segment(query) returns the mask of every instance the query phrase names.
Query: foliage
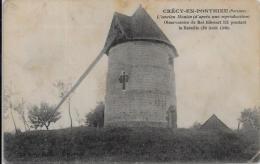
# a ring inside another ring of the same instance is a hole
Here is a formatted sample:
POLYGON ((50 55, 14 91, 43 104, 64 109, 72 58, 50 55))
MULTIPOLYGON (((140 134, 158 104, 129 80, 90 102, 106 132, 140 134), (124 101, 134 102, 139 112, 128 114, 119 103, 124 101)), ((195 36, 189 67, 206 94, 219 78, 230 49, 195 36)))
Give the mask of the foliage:
POLYGON ((59 120, 61 116, 60 117, 60 112, 56 111, 54 107, 49 105, 50 104, 45 103, 41 103, 39 107, 35 105, 31 107, 31 108, 28 113, 28 117, 30 122, 32 125, 32 127, 36 129, 40 127, 44 127, 48 130, 49 127, 51 123, 54 123, 59 120))
POLYGON ((200 129, 201 125, 202 124, 196 121, 195 123, 194 121, 194 123, 191 128, 191 129, 195 129, 196 130, 200 129))
POLYGON ((241 113, 241 115, 239 119, 239 120, 242 124, 242 127, 244 131, 257 130, 259 131, 260 129, 260 107, 256 107, 252 109, 250 108, 244 109, 241 113))
POLYGON ((104 161, 145 161, 152 162, 175 161, 214 162, 218 161, 227 162, 244 162, 252 158, 259 148, 258 140, 259 136, 251 137, 247 137, 246 134, 210 131, 201 131, 185 129, 178 129, 174 131, 162 128, 108 128, 78 127, 80 128, 67 129, 44 131, 32 131, 23 133, 18 135, 4 134, 4 158, 9 161, 25 160, 41 161, 45 159, 49 161, 50 159, 58 161, 74 160, 89 161, 97 160, 104 161))
POLYGON ((103 102, 99 102, 93 111, 89 112, 86 116, 86 125, 93 127, 103 127, 104 125, 104 114, 105 106, 103 102))

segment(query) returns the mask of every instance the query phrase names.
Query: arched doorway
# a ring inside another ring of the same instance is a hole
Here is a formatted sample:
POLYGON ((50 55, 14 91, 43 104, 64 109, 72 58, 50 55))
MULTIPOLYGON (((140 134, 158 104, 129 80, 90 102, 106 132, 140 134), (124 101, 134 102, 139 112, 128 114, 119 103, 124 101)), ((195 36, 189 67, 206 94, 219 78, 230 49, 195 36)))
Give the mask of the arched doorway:
POLYGON ((176 107, 172 105, 168 108, 167 112, 167 116, 166 118, 168 123, 168 127, 171 128, 177 128, 177 120, 176 107))

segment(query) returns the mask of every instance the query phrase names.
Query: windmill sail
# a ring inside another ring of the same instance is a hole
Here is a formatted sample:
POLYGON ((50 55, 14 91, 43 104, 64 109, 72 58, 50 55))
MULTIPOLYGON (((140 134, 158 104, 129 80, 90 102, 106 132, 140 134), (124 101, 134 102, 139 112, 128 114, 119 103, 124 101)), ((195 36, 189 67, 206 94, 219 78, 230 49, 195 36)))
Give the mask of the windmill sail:
POLYGON ((102 57, 104 54, 104 50, 102 50, 99 54, 86 70, 84 72, 72 87, 65 95, 61 100, 57 106, 56 107, 54 111, 50 116, 50 119, 54 114, 66 100, 72 92, 74 92, 76 89, 80 84, 87 76, 98 62, 102 57))
MULTIPOLYGON (((94 67, 103 56, 103 55, 107 53, 106 45, 106 43, 104 47, 95 59, 91 64, 84 72, 72 87, 62 99, 56 107, 54 111, 50 116, 50 119, 54 114, 66 100, 72 92, 74 92, 76 89, 80 84, 87 76, 94 67)), ((116 38, 117 37, 114 36, 110 37, 110 41, 113 42, 116 38)))

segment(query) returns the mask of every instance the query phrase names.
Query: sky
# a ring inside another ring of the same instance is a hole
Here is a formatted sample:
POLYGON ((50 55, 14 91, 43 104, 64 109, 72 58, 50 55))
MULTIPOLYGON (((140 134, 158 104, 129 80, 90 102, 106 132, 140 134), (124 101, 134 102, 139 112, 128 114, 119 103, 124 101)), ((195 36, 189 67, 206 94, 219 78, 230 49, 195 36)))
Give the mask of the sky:
MULTIPOLYGON (((23 98, 27 106, 36 105, 43 101, 52 104, 56 104, 60 101, 53 84, 59 80, 74 83, 102 49, 115 11, 131 16, 141 3, 176 48, 179 55, 174 61, 175 65, 178 125, 180 127, 189 127, 196 121, 203 123, 214 113, 231 128, 236 128, 240 112, 245 108, 260 106, 260 99, 259 38, 259 15, 255 1, 224 1, 208 1, 200 0, 196 1, 182 0, 166 1, 142 0, 138 1, 112 0, 99 1, 93 0, 62 0, 43 0, 39 1, 29 0, 10 0, 4 3, 3 22, 3 76, 4 80, 3 87, 9 86, 16 93, 12 100, 15 102, 23 98), (228 31, 180 31, 176 25, 167 25, 156 19, 157 14, 162 14, 163 8, 240 8, 248 10, 250 17, 246 25, 233 27, 228 31)), ((89 75, 72 95, 72 114, 74 126, 78 126, 76 112, 80 113, 80 118, 84 119, 86 114, 93 109, 98 102, 104 100, 105 90, 105 83, 108 57, 104 56, 89 75)), ((52 128, 66 128, 70 125, 66 102, 60 109, 62 117, 52 128)), ((14 128, 10 117, 4 120, 4 130, 13 132, 14 128)), ((15 113, 15 118, 19 128, 23 129, 23 125, 15 113)))

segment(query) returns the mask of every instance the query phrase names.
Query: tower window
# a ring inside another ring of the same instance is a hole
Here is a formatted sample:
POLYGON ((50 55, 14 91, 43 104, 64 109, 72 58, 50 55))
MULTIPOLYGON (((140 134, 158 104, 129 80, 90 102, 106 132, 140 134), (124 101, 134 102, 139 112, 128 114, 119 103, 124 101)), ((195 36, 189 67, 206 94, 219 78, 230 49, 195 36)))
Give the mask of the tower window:
POLYGON ((128 82, 128 78, 129 78, 127 74, 126 75, 125 71, 122 71, 122 72, 119 78, 119 82, 122 83, 122 90, 125 91, 126 89, 126 83, 128 82))

